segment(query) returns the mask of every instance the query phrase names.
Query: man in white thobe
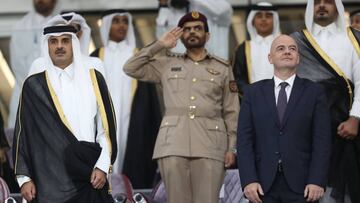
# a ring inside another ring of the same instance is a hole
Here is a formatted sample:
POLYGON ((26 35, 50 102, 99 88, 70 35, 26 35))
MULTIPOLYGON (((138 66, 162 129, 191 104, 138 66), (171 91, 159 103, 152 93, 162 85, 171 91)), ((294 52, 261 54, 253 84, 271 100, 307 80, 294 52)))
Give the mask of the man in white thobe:
POLYGON ((276 10, 277 8, 266 2, 261 2, 252 8, 247 19, 247 29, 250 36, 250 41, 247 40, 240 44, 237 50, 236 48, 233 69, 234 75, 241 95, 243 90, 244 86, 265 79, 269 79, 273 77, 274 71, 273 65, 267 60, 272 41, 280 34, 280 27, 279 16, 276 10))
POLYGON ((41 31, 43 27, 46 23, 52 16, 57 0, 33 0, 34 10, 29 12, 15 25, 11 36, 10 43, 10 65, 14 75, 16 81, 11 98, 8 122, 8 127, 13 128, 15 124, 16 114, 22 85, 28 74, 29 69, 31 64, 34 60, 40 56, 41 31))
POLYGON ((305 15, 305 21, 306 29, 302 31, 292 34, 299 45, 299 49, 301 56, 300 63, 297 74, 301 77, 309 79, 323 84, 327 94, 329 106, 331 112, 333 141, 331 158, 327 189, 324 197, 320 202, 328 203, 359 202, 360 198, 359 190, 360 186, 360 177, 359 150, 358 146, 359 140, 358 130, 360 115, 360 59, 359 46, 353 34, 350 29, 346 27, 344 7, 341 0, 309 0, 307 4, 305 15))

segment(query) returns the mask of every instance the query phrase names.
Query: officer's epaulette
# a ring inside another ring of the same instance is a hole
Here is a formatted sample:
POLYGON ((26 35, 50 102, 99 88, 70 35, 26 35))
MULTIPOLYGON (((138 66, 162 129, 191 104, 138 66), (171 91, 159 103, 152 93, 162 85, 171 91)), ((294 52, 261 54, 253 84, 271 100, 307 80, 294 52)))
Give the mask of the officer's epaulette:
POLYGON ((134 48, 133 50, 133 54, 135 54, 139 52, 139 48, 134 48))
POLYGON ((166 51, 166 56, 171 57, 184 57, 184 53, 178 53, 172 52, 169 50, 166 51))
POLYGON ((228 66, 230 65, 230 62, 227 60, 226 60, 214 55, 211 55, 212 58, 225 65, 228 66))

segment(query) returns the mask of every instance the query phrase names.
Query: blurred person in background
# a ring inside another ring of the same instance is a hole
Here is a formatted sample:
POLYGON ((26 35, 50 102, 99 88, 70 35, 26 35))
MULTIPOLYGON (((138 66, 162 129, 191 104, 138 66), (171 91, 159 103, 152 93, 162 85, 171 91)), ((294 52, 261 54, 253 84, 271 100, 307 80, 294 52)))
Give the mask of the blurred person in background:
POLYGON ((124 173, 130 180, 134 188, 151 188, 156 172, 157 165, 151 158, 152 151, 155 143, 157 131, 160 124, 161 116, 158 98, 155 85, 149 83, 137 81, 124 73, 123 68, 126 61, 136 53, 136 44, 135 33, 131 14, 123 10, 116 9, 103 12, 102 23, 100 29, 101 38, 104 46, 97 49, 90 56, 98 57, 103 61, 106 77, 106 81, 113 101, 117 124, 117 138, 118 152, 113 171, 118 174, 124 173))
POLYGON ((19 187, 15 180, 15 177, 13 169, 11 168, 9 160, 6 152, 10 150, 10 146, 7 139, 6 135, 4 131, 4 123, 1 112, 0 113, 0 176, 4 179, 8 186, 11 193, 18 193, 19 191, 19 187))
POLYGON ((34 10, 29 12, 15 25, 11 35, 10 44, 10 65, 16 81, 11 98, 10 105, 8 123, 8 128, 13 128, 15 125, 16 114, 22 85, 28 74, 31 65, 33 61, 41 55, 41 44, 40 44, 42 35, 41 32, 43 27, 47 22, 53 15, 57 0, 33 0, 34 10))
POLYGON ((356 10, 350 13, 350 23, 351 27, 360 31, 360 10, 356 10))
POLYGON ((279 16, 277 12, 277 8, 266 2, 261 2, 252 7, 247 19, 247 29, 251 39, 245 41, 239 45, 235 52, 233 66, 234 76, 238 86, 240 99, 242 96, 244 87, 252 83, 265 79, 269 79, 273 77, 274 71, 273 65, 268 62, 267 57, 270 50, 271 44, 275 37, 277 37, 280 33, 280 25, 279 16))

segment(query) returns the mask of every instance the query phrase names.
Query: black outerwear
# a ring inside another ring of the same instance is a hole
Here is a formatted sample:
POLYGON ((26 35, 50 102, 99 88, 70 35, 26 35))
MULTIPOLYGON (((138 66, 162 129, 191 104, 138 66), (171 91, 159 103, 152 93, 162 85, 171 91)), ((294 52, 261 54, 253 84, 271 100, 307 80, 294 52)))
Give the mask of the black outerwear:
MULTIPOLYGON (((107 194, 107 186, 100 190, 91 190, 90 178, 89 174, 99 156, 101 148, 95 143, 89 143, 92 147, 84 147, 83 156, 79 156, 78 152, 80 151, 82 145, 62 121, 59 110, 56 106, 56 102, 53 98, 53 94, 47 80, 46 71, 27 77, 23 85, 22 94, 19 105, 14 138, 14 163, 16 175, 25 175, 29 177, 34 181, 37 193, 34 202, 39 202, 43 203, 52 202, 110 202, 112 201, 107 194), (79 160, 89 160, 85 166, 83 176, 89 176, 79 182, 79 176, 75 175, 71 173, 72 165, 66 165, 65 162, 73 162, 73 164, 84 164, 79 160), (106 199, 109 201, 99 201, 99 199, 106 199), (81 196, 87 199, 78 198, 81 196)), ((110 163, 114 162, 117 150, 116 145, 116 137, 115 120, 111 102, 105 81, 101 74, 92 68, 89 72, 92 76, 94 90, 98 88, 97 101, 99 107, 104 106, 105 112, 101 115, 103 122, 106 118, 108 125, 103 127, 109 129, 107 136, 111 144, 112 155, 110 163)))
MULTIPOLYGON (((241 99, 243 95, 243 91, 246 86, 250 84, 250 79, 248 74, 249 70, 248 63, 249 59, 251 62, 251 58, 247 58, 246 49, 246 44, 250 45, 250 41, 244 41, 244 42, 240 44, 236 50, 234 55, 233 72, 238 88, 240 99, 241 99)), ((268 59, 264 59, 262 60, 266 60, 268 59)))
POLYGON ((275 84, 273 79, 262 80, 254 83, 245 89, 243 100, 239 115, 237 136, 238 165, 241 183, 244 189, 248 184, 255 182, 259 182, 266 196, 271 189, 278 171, 278 164, 281 159, 283 174, 288 186, 293 193, 303 194, 307 184, 315 184, 322 187, 326 187, 327 171, 329 164, 331 146, 330 117, 327 105, 325 92, 321 86, 308 80, 296 77, 294 81, 285 112, 284 118, 280 122, 277 111, 274 89, 275 84))

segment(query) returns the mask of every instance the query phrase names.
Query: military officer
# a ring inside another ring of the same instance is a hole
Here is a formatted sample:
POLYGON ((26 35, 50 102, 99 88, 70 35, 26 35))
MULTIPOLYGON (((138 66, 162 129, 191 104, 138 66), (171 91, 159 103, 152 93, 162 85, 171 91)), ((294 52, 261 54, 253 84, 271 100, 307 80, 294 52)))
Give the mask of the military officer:
POLYGON ((237 87, 232 73, 232 69, 228 62, 209 54, 204 47, 210 36, 206 17, 201 13, 194 11, 185 15, 180 19, 177 27, 164 34, 158 41, 144 48, 126 62, 123 70, 130 76, 143 81, 158 83, 162 84, 165 106, 165 114, 162 121, 154 150, 153 159, 157 159, 161 175, 165 185, 169 203, 197 202, 218 203, 219 190, 223 181, 225 167, 230 167, 235 161, 234 151, 236 144, 236 133, 239 104, 237 93, 237 87), (179 38, 186 48, 186 52, 182 54, 176 54, 169 52, 165 55, 153 57, 162 50, 175 47, 179 38))

